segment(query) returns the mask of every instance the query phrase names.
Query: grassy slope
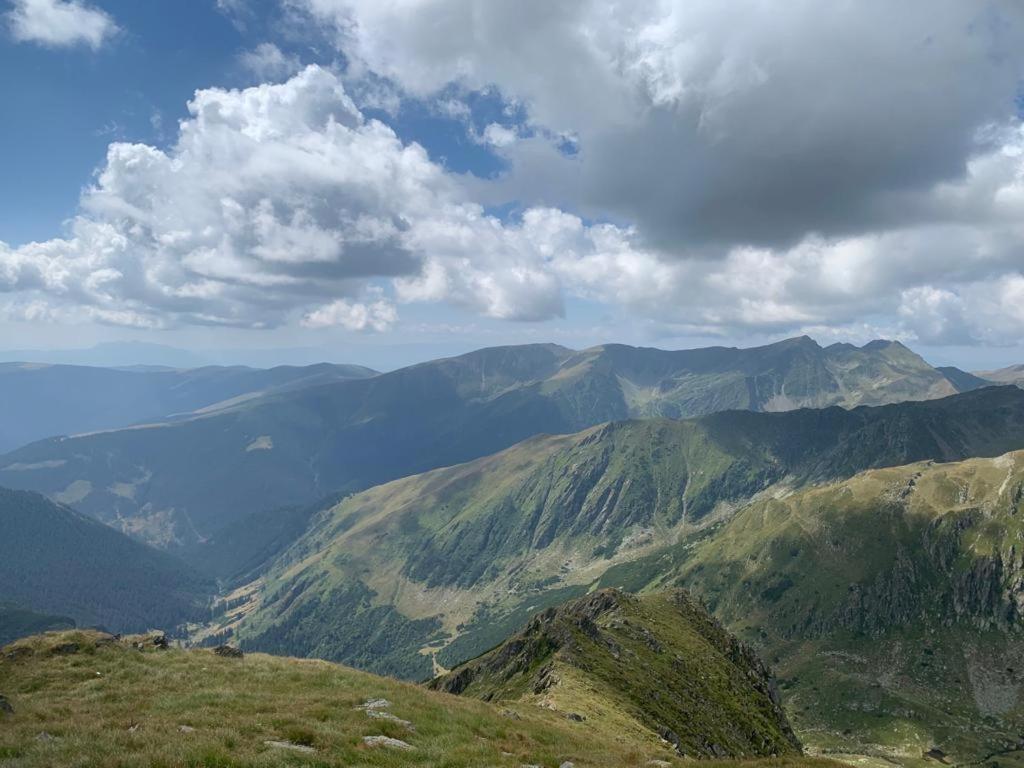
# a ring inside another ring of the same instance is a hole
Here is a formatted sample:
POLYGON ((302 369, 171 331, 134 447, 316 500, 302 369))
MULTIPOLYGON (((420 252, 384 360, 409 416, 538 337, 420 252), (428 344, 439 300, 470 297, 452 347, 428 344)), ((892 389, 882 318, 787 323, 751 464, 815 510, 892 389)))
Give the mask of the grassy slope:
POLYGON ((522 700, 578 715, 605 732, 662 734, 676 743, 681 753, 696 757, 795 754, 800 749, 779 705, 770 675, 757 658, 719 625, 682 590, 636 597, 613 590, 603 590, 539 614, 521 631, 488 653, 431 682, 433 688, 492 701, 522 700))
MULTIPOLYGON (((18 644, 35 650, 30 657, 0 658, 0 689, 14 708, 13 716, 0 715, 0 762, 13 768, 72 766, 114 768, 137 766, 189 766, 219 768, 242 766, 510 766, 532 764, 553 768, 568 759, 580 767, 646 766, 651 759, 674 761, 668 748, 657 740, 610 733, 533 706, 512 703, 499 708, 475 700, 453 697, 326 663, 253 655, 240 659, 219 658, 209 651, 136 651, 118 643, 95 645, 103 637, 85 631, 33 638, 18 644), (355 708, 368 700, 383 697, 391 702, 390 713, 415 724, 415 733, 396 723, 371 718, 355 708), (413 745, 409 752, 363 746, 363 736, 388 735, 413 745), (285 740, 314 747, 312 755, 270 747, 263 742, 285 740), (56 655, 49 650, 68 641, 80 643, 81 651, 71 655, 56 655)), ((792 757, 742 765, 827 768, 826 761, 792 757)), ((739 764, 715 761, 709 767, 739 764)))
POLYGON ((326 657, 416 679, 431 675, 431 662, 420 649, 442 648, 438 661, 449 667, 496 644, 537 610, 583 592, 608 568, 657 552, 776 483, 776 491, 802 482, 845 476, 867 467, 917 460, 997 453, 1024 445, 1024 392, 1004 387, 944 400, 850 411, 834 409, 773 414, 730 412, 685 422, 655 421, 612 424, 572 436, 533 439, 492 457, 379 486, 349 498, 316 518, 311 528, 267 573, 260 592, 261 605, 240 629, 244 641, 262 650, 326 657))
POLYGON ((604 583, 629 585, 680 583, 706 598, 726 625, 756 645, 778 669, 795 727, 808 744, 832 751, 864 751, 906 761, 935 745, 961 761, 1001 752, 1000 763, 1021 759, 1019 737, 1024 731, 1024 672, 1019 663, 1024 641, 1013 629, 1021 620, 1023 574, 1020 542, 1024 537, 1024 452, 991 459, 977 459, 951 464, 922 464, 866 472, 847 481, 749 505, 705 539, 605 575, 604 583))

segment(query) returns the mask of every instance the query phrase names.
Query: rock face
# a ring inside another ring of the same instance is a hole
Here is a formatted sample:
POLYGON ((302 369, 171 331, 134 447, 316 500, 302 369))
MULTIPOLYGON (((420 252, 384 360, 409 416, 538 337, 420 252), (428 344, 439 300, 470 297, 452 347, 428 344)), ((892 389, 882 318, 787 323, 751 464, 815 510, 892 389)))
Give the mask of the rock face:
POLYGON ((494 650, 430 682, 432 688, 455 694, 474 696, 488 701, 521 699, 559 710, 599 725, 621 717, 671 743, 679 754, 700 757, 761 756, 798 753, 801 748, 786 719, 770 672, 752 651, 725 630, 683 590, 637 597, 607 588, 536 615, 524 629, 494 650))

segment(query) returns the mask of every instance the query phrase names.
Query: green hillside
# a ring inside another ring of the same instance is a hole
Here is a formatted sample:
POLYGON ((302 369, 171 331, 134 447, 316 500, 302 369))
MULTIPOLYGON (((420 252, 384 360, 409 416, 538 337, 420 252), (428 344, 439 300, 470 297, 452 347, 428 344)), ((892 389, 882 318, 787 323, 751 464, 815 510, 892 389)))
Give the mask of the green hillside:
POLYGON ((492 647, 525 622, 532 612, 582 593, 611 567, 628 564, 674 544, 681 537, 701 535, 757 494, 781 494, 808 483, 849 476, 868 467, 904 464, 925 459, 952 460, 1024 447, 1024 392, 1014 388, 992 388, 936 401, 871 408, 810 410, 773 414, 727 412, 689 421, 648 421, 611 424, 568 436, 535 438, 494 456, 386 484, 353 496, 313 518, 310 528, 255 584, 244 616, 229 614, 220 628, 233 630, 250 647, 272 652, 323 657, 415 679, 431 676, 434 662, 449 667, 492 647))
POLYGON ((536 615, 525 628, 490 652, 430 682, 430 688, 491 701, 526 701, 587 721, 604 732, 656 735, 669 741, 679 754, 692 757, 763 756, 800 753, 800 746, 785 718, 772 677, 754 653, 734 639, 682 590, 637 597, 607 588, 536 615))
POLYGON ((487 349, 371 377, 273 392, 176 422, 35 443, 0 457, 0 485, 39 491, 155 545, 168 548, 189 547, 208 539, 250 514, 311 503, 332 493, 356 491, 404 476, 489 455, 537 434, 572 433, 609 420, 655 416, 683 418, 729 409, 780 411, 806 406, 873 404, 940 397, 958 391, 948 378, 899 343, 873 342, 862 348, 838 344, 824 348, 805 337, 754 349, 713 348, 675 352, 610 345, 577 352, 550 344, 487 349))
POLYGON ((133 540, 107 526, 48 500, 38 494, 0 488, 0 602, 36 612, 71 618, 80 625, 104 627, 111 631, 138 631, 157 626, 172 630, 185 623, 200 620, 208 615, 207 602, 215 586, 171 556, 133 540))
MULTIPOLYGON (((167 766, 225 767, 298 765, 321 766, 425 766, 517 768, 521 766, 607 768, 683 765, 664 741, 648 733, 610 732, 591 722, 570 720, 563 714, 525 703, 491 704, 429 691, 420 687, 326 663, 247 654, 244 658, 221 657, 209 650, 141 650, 98 633, 74 632, 30 638, 0 652, 0 694, 13 712, 0 712, 0 762, 14 766, 35 767, 124 768, 167 766)), ((795 755, 753 762, 708 761, 709 768, 744 765, 753 768, 828 768, 829 762, 795 755)))
MULTIPOLYGON (((725 624, 755 644, 779 669, 795 725, 810 743, 831 749, 874 752, 892 757, 916 756, 935 745, 958 763, 989 754, 1003 754, 999 761, 1024 760, 1024 715, 1021 623, 1024 615, 1024 451, 950 464, 925 463, 863 473, 849 480, 750 504, 713 534, 678 553, 681 563, 665 574, 654 560, 646 563, 652 584, 682 583, 705 598, 725 624)), ((620 582, 615 573, 607 573, 604 583, 620 582)))

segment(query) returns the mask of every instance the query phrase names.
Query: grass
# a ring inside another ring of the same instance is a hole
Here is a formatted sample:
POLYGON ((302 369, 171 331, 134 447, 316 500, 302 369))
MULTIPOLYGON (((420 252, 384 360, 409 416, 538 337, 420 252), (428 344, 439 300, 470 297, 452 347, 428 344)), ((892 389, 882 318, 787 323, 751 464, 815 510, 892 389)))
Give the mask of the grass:
MULTIPOLYGON (((135 650, 92 631, 72 631, 36 636, 7 647, 0 661, 0 690, 16 710, 0 722, 0 764, 6 768, 96 767, 235 768, 246 766, 517 766, 524 764, 558 766, 567 759, 580 767, 645 766, 652 758, 676 763, 665 746, 602 732, 537 707, 513 704, 498 706, 442 694, 324 662, 250 654, 241 659, 224 659, 206 650, 135 650), (373 698, 388 698, 392 715, 414 723, 415 733, 396 723, 369 717, 356 707, 373 698), (384 735, 410 742, 414 750, 400 751, 363 746, 363 736, 384 735), (285 741, 314 748, 312 753, 267 746, 266 741, 285 741), (79 645, 77 654, 57 655, 52 649, 70 641, 79 645), (21 648, 32 652, 10 659, 10 651, 21 648)), ((775 768, 798 768, 829 765, 819 760, 792 758, 750 764, 775 768)))

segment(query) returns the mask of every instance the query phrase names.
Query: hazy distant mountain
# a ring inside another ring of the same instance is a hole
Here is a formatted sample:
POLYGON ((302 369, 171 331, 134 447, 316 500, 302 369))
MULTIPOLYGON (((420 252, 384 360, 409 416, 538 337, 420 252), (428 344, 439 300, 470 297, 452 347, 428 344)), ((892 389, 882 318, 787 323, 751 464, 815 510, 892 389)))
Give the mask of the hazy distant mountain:
POLYGON ((1024 364, 1019 364, 1000 369, 980 372, 977 375, 991 381, 1006 384, 1013 384, 1019 386, 1024 387, 1024 364))
POLYGON ((410 367, 382 375, 272 393, 205 416, 162 426, 39 442, 0 457, 0 485, 38 490, 162 547, 198 542, 249 513, 311 502, 333 492, 358 490, 387 480, 488 455, 539 433, 569 433, 609 420, 647 416, 688 417, 727 409, 782 410, 804 406, 871 404, 938 397, 957 391, 949 379, 899 343, 877 341, 860 348, 841 344, 823 348, 805 337, 753 349, 714 348, 676 352, 612 345, 577 352, 551 344, 494 348, 410 367))
POLYGON ((101 625, 112 631, 143 631, 150 628, 174 629, 181 623, 203 619, 207 611, 207 600, 214 586, 171 556, 136 541, 107 526, 36 494, 0 488, 0 602, 38 612, 69 617, 83 626, 101 625))
POLYGON ((145 421, 163 421, 175 414, 184 414, 242 397, 261 395, 286 388, 375 375, 373 371, 357 366, 320 364, 303 368, 281 367, 265 370, 237 367, 208 367, 188 370, 135 368, 131 370, 31 363, 0 363, 0 451, 6 451, 46 437, 123 427, 145 421))
POLYGON ((146 342, 104 342, 87 348, 42 350, 38 349, 0 350, 0 361, 11 362, 26 362, 95 367, 129 367, 133 366, 183 368, 195 368, 209 366, 213 361, 204 355, 165 345, 146 342))

